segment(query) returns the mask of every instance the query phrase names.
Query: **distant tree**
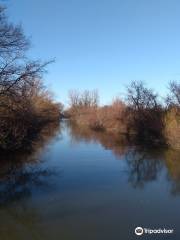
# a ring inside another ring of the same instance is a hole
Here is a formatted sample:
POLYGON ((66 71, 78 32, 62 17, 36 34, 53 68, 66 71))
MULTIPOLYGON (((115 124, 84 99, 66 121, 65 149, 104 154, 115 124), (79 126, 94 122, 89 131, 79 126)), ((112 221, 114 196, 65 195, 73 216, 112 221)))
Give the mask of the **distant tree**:
POLYGON ((166 139, 167 144, 172 147, 175 148, 179 149, 180 147, 180 82, 175 81, 171 81, 169 84, 169 93, 166 99, 167 106, 166 113, 164 120, 165 124, 164 134, 166 139))
POLYGON ((130 85, 127 88, 127 99, 129 104, 132 108, 136 110, 149 109, 153 109, 158 107, 159 106, 157 98, 158 97, 156 93, 154 93, 154 91, 150 89, 148 89, 142 81, 132 81, 130 85))
POLYGON ((166 101, 169 107, 170 106, 176 106, 180 107, 180 82, 175 81, 171 81, 169 84, 169 90, 170 92, 168 96, 167 97, 166 101))
POLYGON ((80 92, 76 90, 73 90, 69 91, 69 103, 71 108, 88 107, 97 107, 99 103, 99 98, 98 91, 96 90, 88 91, 90 90, 85 90, 82 92, 80 92))
POLYGON ((73 108, 77 107, 79 105, 80 99, 80 95, 78 91, 76 90, 70 90, 68 94, 69 102, 70 107, 73 108))
POLYGON ((88 91, 90 90, 84 90, 86 91, 82 92, 80 100, 80 104, 83 106, 88 107, 97 107, 99 102, 99 98, 98 91, 96 90, 88 91))
POLYGON ((162 140, 163 142, 163 137, 162 135, 164 126, 163 125, 163 113, 162 108, 158 101, 158 95, 151 89, 147 88, 143 82, 141 81, 133 81, 127 88, 127 92, 128 112, 127 116, 128 120, 128 128, 136 132, 138 138, 144 141, 146 140, 154 142, 156 142, 155 139, 162 140))

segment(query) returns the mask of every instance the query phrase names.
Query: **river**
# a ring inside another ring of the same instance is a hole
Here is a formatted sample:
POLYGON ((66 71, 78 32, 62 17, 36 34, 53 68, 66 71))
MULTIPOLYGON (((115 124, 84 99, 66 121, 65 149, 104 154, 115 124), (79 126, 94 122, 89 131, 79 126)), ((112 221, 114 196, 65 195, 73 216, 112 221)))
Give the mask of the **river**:
POLYGON ((63 120, 57 128, 45 129, 38 141, 34 143, 33 149, 25 153, 21 152, 15 154, 1 155, 0 160, 0 239, 5 240, 98 240, 154 239, 167 239, 180 240, 180 152, 170 149, 136 146, 129 144, 121 136, 99 132, 94 132, 71 125, 68 120, 63 120), (140 237, 135 235, 134 230, 138 226, 153 229, 161 228, 174 229, 174 234, 145 234, 140 237))

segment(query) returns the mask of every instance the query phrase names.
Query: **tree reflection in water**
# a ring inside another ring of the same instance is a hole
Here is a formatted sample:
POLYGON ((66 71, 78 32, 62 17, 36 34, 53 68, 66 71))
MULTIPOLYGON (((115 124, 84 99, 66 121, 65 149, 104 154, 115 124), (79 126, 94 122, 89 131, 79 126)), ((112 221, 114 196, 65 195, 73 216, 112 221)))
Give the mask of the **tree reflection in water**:
POLYGON ((73 123, 69 122, 67 123, 68 127, 70 136, 71 136, 72 144, 74 144, 74 145, 83 140, 83 141, 87 143, 90 142, 95 142, 100 143, 103 147, 104 149, 111 150, 115 156, 119 158, 123 156, 128 149, 129 148, 129 144, 127 144, 127 140, 125 136, 123 135, 120 136, 118 132, 117 134, 113 133, 109 132, 109 133, 102 131, 93 131, 86 127, 80 127, 73 123))
MULTIPOLYGON (((128 180, 133 187, 144 187, 149 182, 155 181, 160 176, 162 169, 167 169, 167 178, 171 185, 171 190, 172 194, 180 194, 180 152, 168 149, 149 148, 145 147, 135 146, 128 142, 125 136, 120 136, 118 133, 114 134, 103 132, 95 132, 85 128, 80 128, 66 120, 66 123, 62 125, 62 130, 68 131, 71 140, 71 144, 76 144, 81 141, 88 142, 98 142, 106 149, 111 150, 116 157, 121 160, 125 160, 127 164, 127 172, 128 180)), ((59 126, 51 125, 43 129, 37 140, 36 140, 28 151, 14 154, 4 155, 1 154, 0 161, 1 166, 0 169, 0 205, 10 202, 18 200, 22 198, 28 198, 31 196, 33 188, 38 186, 38 188, 47 186, 53 182, 49 178, 54 176, 56 171, 52 169, 46 168, 44 165, 36 164, 40 162, 40 156, 42 149, 44 152, 44 146, 53 139, 53 142, 57 137, 61 136, 59 126)))
POLYGON ((128 166, 129 177, 128 178, 133 187, 143 187, 145 184, 147 182, 156 180, 163 166, 162 157, 159 151, 153 150, 149 150, 146 148, 134 147, 129 149, 127 153, 125 154, 125 158, 127 162, 128 166))
POLYGON ((56 172, 54 169, 45 168, 40 165, 41 160, 40 157, 41 151, 43 151, 45 145, 50 141, 55 138, 57 134, 60 134, 58 125, 50 124, 41 131, 37 139, 33 143, 28 150, 29 151, 24 151, 16 153, 8 154, 1 154, 0 161, 0 207, 10 203, 15 202, 23 198, 30 198, 34 186, 38 188, 48 186, 51 182, 49 177, 54 176, 56 172))
POLYGON ((34 186, 39 188, 42 187, 47 187, 49 183, 46 179, 47 177, 54 176, 56 172, 45 169, 41 169, 37 170, 36 168, 32 167, 28 169, 25 168, 17 169, 16 168, 12 169, 8 172, 5 174, 7 175, 5 180, 0 179, 0 205, 8 204, 9 202, 11 203, 15 201, 17 201, 23 198, 29 198, 31 195, 32 190, 34 186))
POLYGON ((161 172, 164 168, 167 170, 168 178, 167 178, 171 183, 171 190, 172 194, 180 194, 180 151, 171 149, 146 146, 142 146, 136 145, 136 142, 128 141, 126 137, 121 135, 103 132, 96 132, 89 129, 85 127, 78 127, 77 125, 67 122, 68 127, 70 136, 71 136, 72 144, 75 144, 81 141, 90 142, 97 142, 101 144, 104 148, 112 151, 115 156, 122 160, 125 159, 127 163, 128 167, 127 173, 128 175, 128 180, 132 185, 133 187, 138 188, 136 187, 142 188, 149 182, 155 181, 160 176, 161 172))
POLYGON ((180 194, 180 151, 178 150, 166 149, 154 149, 148 148, 150 149, 139 147, 135 147, 129 149, 125 156, 129 168, 129 181, 132 185, 134 187, 142 187, 148 182, 156 180, 160 175, 162 168, 166 169, 167 175, 167 180, 170 182, 171 186, 171 193, 174 195, 180 194))
POLYGON ((171 183, 172 184, 171 193, 174 195, 180 194, 180 151, 178 150, 176 150, 168 149, 164 154, 165 163, 168 170, 168 175, 167 177, 168 179, 171 183))

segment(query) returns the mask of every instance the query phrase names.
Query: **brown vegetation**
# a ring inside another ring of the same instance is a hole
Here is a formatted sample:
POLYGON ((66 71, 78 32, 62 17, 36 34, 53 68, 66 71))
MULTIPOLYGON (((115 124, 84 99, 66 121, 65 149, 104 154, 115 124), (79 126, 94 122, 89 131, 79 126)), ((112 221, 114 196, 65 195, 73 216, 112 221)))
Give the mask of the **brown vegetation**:
POLYGON ((127 124, 128 125, 128 129, 131 133, 133 130, 139 140, 141 140, 149 142, 156 143, 157 141, 164 142, 163 132, 164 126, 164 121, 163 119, 164 115, 164 111, 161 105, 158 100, 158 95, 152 90, 148 88, 140 81, 133 81, 127 88, 127 110, 129 117, 127 124))
MULTIPOLYGON (((21 148, 29 143, 44 124, 54 121, 58 121, 62 112, 62 105, 54 102, 50 94, 45 88, 42 83, 42 75, 48 62, 44 63, 37 61, 30 61, 26 56, 26 51, 29 47, 29 42, 24 35, 20 26, 15 26, 9 23, 4 13, 4 8, 0 7, 0 149, 8 150, 21 148)), ((169 92, 164 105, 160 103, 158 96, 154 91, 148 88, 140 81, 133 81, 127 88, 127 99, 123 101, 118 98, 109 105, 105 106, 99 106, 99 96, 96 90, 90 91, 86 90, 82 92, 72 91, 69 94, 69 109, 63 114, 79 125, 88 127, 93 130, 113 132, 120 134, 124 134, 130 137, 135 136, 136 140, 156 144, 166 144, 180 149, 180 83, 174 81, 169 83, 169 92)))
POLYGON ((99 97, 97 91, 85 91, 82 93, 75 91, 70 91, 70 107, 66 113, 70 118, 74 122, 83 128, 85 126, 93 130, 100 130, 122 134, 125 134, 131 138, 135 139, 144 143, 155 144, 166 144, 173 147, 178 148, 180 147, 180 107, 179 103, 180 85, 175 82, 170 82, 170 92, 166 100, 166 106, 163 106, 160 102, 156 93, 152 90, 146 87, 144 83, 140 81, 133 81, 127 88, 127 99, 124 101, 117 99, 107 106, 99 106, 98 101, 99 97))
POLYGON ((94 130, 107 130, 112 131, 116 130, 117 131, 124 131, 124 126, 123 122, 125 121, 124 116, 125 118, 125 105, 121 100, 117 99, 110 105, 101 107, 98 104, 98 99, 99 99, 97 91, 89 91, 87 90, 82 93, 80 93, 76 91, 71 91, 69 97, 70 95, 70 107, 68 110, 68 114, 74 122, 78 122, 77 123, 82 126, 84 125, 94 130))
POLYGON ((164 120, 165 122, 164 135, 169 146, 170 145, 174 147, 175 148, 179 148, 180 150, 180 83, 173 81, 174 82, 170 82, 169 87, 170 92, 166 100, 167 100, 167 108, 164 120))
POLYGON ((28 60, 25 54, 29 46, 29 42, 24 35, 21 27, 9 24, 5 15, 4 14, 4 8, 0 7, 0 149, 8 150, 20 148, 26 144, 41 127, 46 122, 58 119, 60 114, 60 106, 54 103, 47 90, 43 86, 41 78, 45 67, 48 63, 41 63, 38 61, 32 61, 28 60))

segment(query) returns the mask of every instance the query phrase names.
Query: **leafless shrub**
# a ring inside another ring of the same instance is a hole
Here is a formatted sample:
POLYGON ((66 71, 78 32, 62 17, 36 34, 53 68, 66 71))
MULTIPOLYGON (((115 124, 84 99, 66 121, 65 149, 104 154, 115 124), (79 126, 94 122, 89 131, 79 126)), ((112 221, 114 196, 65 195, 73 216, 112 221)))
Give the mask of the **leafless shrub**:
POLYGON ((172 81, 169 84, 169 92, 170 92, 167 97, 166 100, 166 101, 168 105, 168 107, 176 107, 180 108, 180 82, 172 81))
POLYGON ((116 99, 112 104, 112 105, 102 107, 98 106, 99 99, 98 94, 96 90, 92 91, 87 90, 81 93, 77 91, 70 91, 69 95, 70 103, 70 109, 68 110, 69 114, 74 121, 78 122, 78 124, 87 126, 94 130, 107 130, 111 131, 116 128, 116 131, 124 131, 123 114, 125 110, 125 105, 120 99, 116 99))
POLYGON ((158 108, 159 104, 157 99, 158 95, 152 90, 147 88, 143 82, 141 81, 132 81, 130 85, 128 86, 127 87, 127 100, 130 107, 136 110, 153 109, 158 108))
POLYGON ((128 120, 129 127, 129 131, 134 131, 138 138, 139 139, 150 142, 154 143, 159 142, 159 141, 164 142, 163 131, 164 126, 163 121, 163 115, 164 113, 160 104, 158 100, 158 95, 152 90, 148 88, 140 81, 133 81, 127 88, 127 99, 129 107, 128 110, 129 119, 128 120))
POLYGON ((171 107, 171 108, 167 110, 164 119, 164 136, 168 145, 174 148, 176 148, 180 149, 180 113, 179 109, 175 107, 171 107))
POLYGON ((72 90, 70 91, 69 92, 69 104, 71 108, 91 107, 97 107, 99 102, 99 96, 97 90, 91 90, 93 91, 86 90, 82 92, 80 92, 76 90, 72 90))
POLYGON ((9 23, 5 15, 4 8, 0 6, 0 149, 15 149, 21 147, 26 141, 31 136, 36 132, 41 125, 48 121, 57 120, 60 114, 60 106, 54 103, 48 91, 44 87, 42 83, 42 74, 44 73, 46 65, 50 62, 42 63, 39 61, 32 61, 28 59, 25 54, 27 49, 29 48, 29 41, 25 36, 21 27, 9 23))

